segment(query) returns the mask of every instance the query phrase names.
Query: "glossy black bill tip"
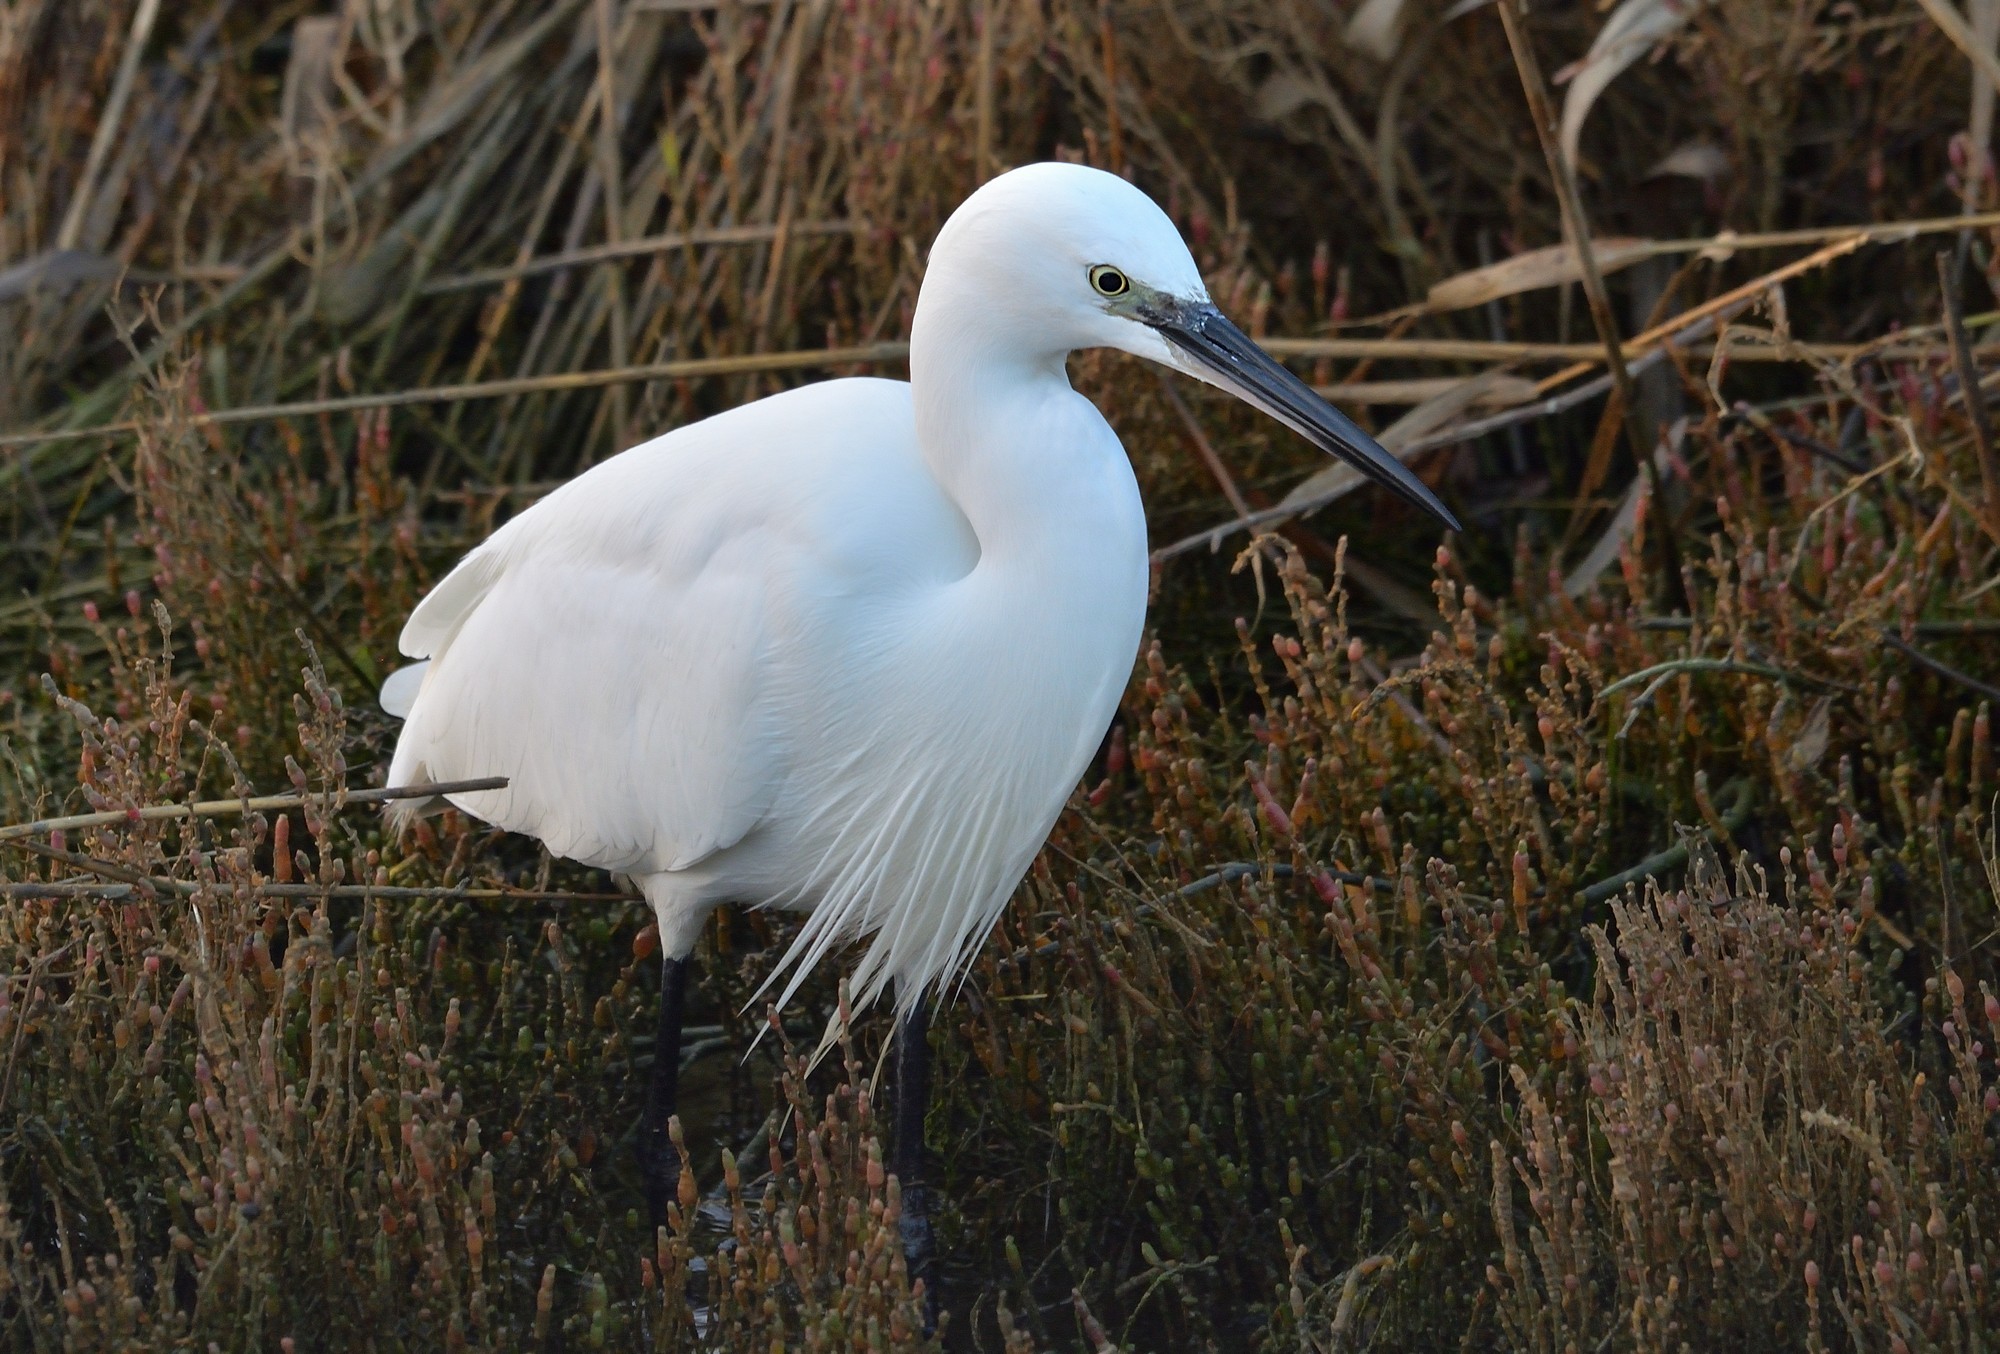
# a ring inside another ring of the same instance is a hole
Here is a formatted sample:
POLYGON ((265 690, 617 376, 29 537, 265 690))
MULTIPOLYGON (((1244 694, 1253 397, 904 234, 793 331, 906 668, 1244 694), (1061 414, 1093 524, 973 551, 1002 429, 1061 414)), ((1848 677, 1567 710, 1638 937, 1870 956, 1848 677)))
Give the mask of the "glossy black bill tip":
POLYGON ((1140 308, 1141 318, 1196 364, 1214 376, 1221 385, 1294 430, 1320 448, 1348 463, 1370 480, 1391 489, 1456 532, 1463 530, 1457 518, 1403 463, 1260 347, 1210 304, 1181 305, 1170 303, 1140 308))

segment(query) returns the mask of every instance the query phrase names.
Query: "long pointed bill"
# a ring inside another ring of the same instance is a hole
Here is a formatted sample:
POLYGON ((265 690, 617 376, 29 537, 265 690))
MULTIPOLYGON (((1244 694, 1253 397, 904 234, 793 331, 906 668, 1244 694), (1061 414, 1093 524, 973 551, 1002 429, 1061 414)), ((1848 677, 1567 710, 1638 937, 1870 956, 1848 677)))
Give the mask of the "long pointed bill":
POLYGON ((1327 452, 1345 461, 1371 480, 1390 489, 1425 510, 1453 531, 1462 531, 1459 521, 1405 465, 1353 422, 1314 393, 1304 382, 1275 360, 1210 304, 1166 302, 1140 309, 1141 318, 1165 338, 1197 374, 1267 413, 1327 452))

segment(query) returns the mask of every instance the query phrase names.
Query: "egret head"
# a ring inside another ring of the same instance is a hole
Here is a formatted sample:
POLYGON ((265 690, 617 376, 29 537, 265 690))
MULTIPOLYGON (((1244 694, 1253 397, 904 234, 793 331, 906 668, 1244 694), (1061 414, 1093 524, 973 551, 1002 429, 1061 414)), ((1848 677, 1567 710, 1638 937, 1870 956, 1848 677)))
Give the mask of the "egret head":
POLYGON ((1457 530, 1460 523, 1400 461, 1253 342, 1213 305, 1189 249, 1170 219, 1146 194, 1116 175, 1073 164, 1043 163, 1017 168, 982 185, 948 220, 936 241, 918 310, 919 329, 934 293, 945 293, 954 329, 976 325, 992 340, 1023 345, 1054 360, 1080 348, 1113 347, 1165 365, 1238 396, 1457 530))

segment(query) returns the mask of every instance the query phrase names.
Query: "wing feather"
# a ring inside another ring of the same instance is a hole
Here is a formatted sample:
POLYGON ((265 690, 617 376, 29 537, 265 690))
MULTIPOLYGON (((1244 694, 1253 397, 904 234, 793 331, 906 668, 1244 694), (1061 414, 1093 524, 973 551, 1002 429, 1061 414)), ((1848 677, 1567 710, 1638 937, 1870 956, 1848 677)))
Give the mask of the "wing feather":
POLYGON ((378 696, 378 703, 384 712, 398 718, 407 718, 414 706, 428 668, 428 662, 419 662, 395 670, 384 680, 378 696))
MULTIPOLYGON (((572 481, 505 525, 454 569, 413 612, 400 638, 404 653, 429 660, 391 767, 393 783, 504 774, 508 789, 453 797, 454 803, 488 822, 541 838, 555 853, 611 869, 646 873, 682 869, 741 840, 767 808, 778 777, 779 747, 764 711, 772 601, 809 562, 770 526, 785 505, 754 493, 728 492, 726 480, 747 474, 727 454, 772 440, 748 418, 725 415, 619 455, 572 481)), ((749 483, 772 478, 748 467, 749 483)))
POLYGON ((440 654, 500 576, 503 564, 496 546, 501 538, 497 535, 463 559, 415 608, 399 636, 398 647, 407 657, 426 658, 440 654))
POLYGON ((417 740, 424 767, 436 779, 505 774, 507 790, 453 797, 455 802, 488 822, 539 837, 557 854, 607 868, 639 872, 681 869, 742 838, 768 802, 772 746, 757 727, 762 590, 755 572, 722 559, 704 562, 685 574, 588 558, 563 560, 532 554, 511 564, 437 657, 404 738, 417 740))
MULTIPOLYGON (((399 704, 415 694, 391 770, 392 784, 505 775, 507 790, 454 796, 452 802, 490 823, 538 837, 555 853, 648 880, 651 893, 812 909, 814 915, 782 967, 796 977, 833 946, 887 923, 890 936, 862 965, 859 990, 873 997, 910 955, 965 950, 965 935, 896 908, 955 865, 985 916, 1013 883, 966 876, 952 805, 981 806, 989 796, 984 772, 959 754, 954 709, 936 710, 925 658, 936 644, 945 582, 967 577, 979 555, 970 527, 920 457, 907 385, 862 379, 829 382, 758 401, 616 456, 511 520, 455 569, 410 617, 403 649, 429 663, 421 678, 400 678, 385 695, 399 704)), ((990 803, 967 814, 982 842, 1005 817, 990 803)))

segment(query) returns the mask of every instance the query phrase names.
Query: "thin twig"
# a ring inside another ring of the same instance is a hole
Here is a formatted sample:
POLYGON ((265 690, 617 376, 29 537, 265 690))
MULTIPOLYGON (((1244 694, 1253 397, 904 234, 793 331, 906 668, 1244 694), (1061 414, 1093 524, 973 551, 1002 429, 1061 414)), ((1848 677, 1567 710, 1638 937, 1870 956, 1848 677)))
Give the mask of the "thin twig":
MULTIPOLYGON (((1588 361, 1602 358, 1603 349, 1596 343, 1567 343, 1520 340, 1503 341, 1447 338, 1396 338, 1268 337, 1257 340, 1268 352, 1279 357, 1308 358, 1463 361, 1496 364, 1526 361, 1588 361)), ((1632 355, 1632 344, 1627 345, 1628 356, 1632 355)))
POLYGON ((110 879, 136 886, 148 886, 173 891, 175 881, 156 881, 143 873, 120 865, 23 838, 14 838, 1 844, 110 879))
MULTIPOLYGON (((1268 876, 1274 879, 1290 879, 1297 873, 1291 865, 1266 862, 1230 862, 1219 866, 1211 873, 1200 877, 1162 896, 1160 903, 1183 901, 1245 878, 1268 876)), ((1315 871, 1336 882, 1358 886, 1381 892, 1394 892, 1394 881, 1375 876, 1334 869, 1315 871)), ((1063 947, 1062 940, 1049 940, 1030 950, 1016 951, 998 960, 994 967, 1003 970, 1057 954, 1063 947)), ((1148 917, 1157 910, 1158 904, 1149 901, 1131 908, 1130 916, 1136 919, 1148 917)), ((1108 934, 1116 930, 1118 919, 1103 917, 1095 919, 1098 929, 1108 934)))
MULTIPOLYGON (((1281 358, 1469 362, 1496 365, 1529 362, 1564 362, 1572 365, 1541 380, 1544 386, 1557 386, 1603 364, 1603 347, 1597 343, 1509 340, 1366 338, 1263 338, 1261 346, 1281 358)), ((1859 357, 1877 357, 1886 360, 1929 360, 1945 355, 1942 343, 1916 340, 1923 327, 1915 327, 1869 342, 1788 341, 1782 345, 1757 339, 1756 335, 1731 335, 1728 351, 1731 362, 1790 363, 1806 357, 1839 361, 1859 357)), ((1695 310, 1676 315, 1666 327, 1672 327, 1715 307, 1736 304, 1741 292, 1763 293, 1782 278, 1766 275, 1695 310)), ((1628 364, 1653 346, 1640 334, 1622 345, 1628 364)), ((2000 342, 1975 344, 1976 354, 2000 354, 2000 342)), ((1836 257, 1861 241, 1851 241, 1829 248, 1836 257)), ((1691 355, 1706 356, 1714 350, 1713 344, 1689 349, 1691 355)), ((1825 258, 1811 255, 1811 267, 1824 262, 1825 258)))
POLYGON ((1938 675, 1955 682, 1992 700, 2000 701, 2000 688, 1976 678, 1917 649, 1892 632, 1886 630, 1881 633, 1884 642, 1914 662, 1938 675))
POLYGON ((1725 429, 1736 423, 1747 423, 1765 435, 1834 464, 1851 475, 1864 475, 1870 470, 1869 465, 1817 440, 1781 426, 1770 418, 1768 414, 1745 401, 1737 401, 1730 412, 1719 419, 1719 425, 1725 429))
MULTIPOLYGON (((780 230, 777 224, 754 224, 704 228, 598 245, 531 258, 512 265, 475 270, 430 280, 419 290, 419 295, 431 295, 467 290, 584 266, 643 257, 694 247, 762 243, 772 240, 780 230)), ((866 231, 866 222, 845 219, 791 224, 786 233, 794 237, 856 234, 866 231)))
MULTIPOLYGON (((1597 904, 1620 893, 1628 886, 1679 868, 1685 864, 1690 853, 1690 841, 1684 840, 1678 844, 1643 860, 1632 867, 1580 891, 1580 896, 1586 904, 1597 904)), ((1721 824, 1732 835, 1746 823, 1755 799, 1753 783, 1746 778, 1735 781, 1724 792, 1734 794, 1734 802, 1721 814, 1721 824)), ((1702 837, 1707 838, 1713 835, 1704 831, 1702 837)))
MULTIPOLYGON (((1620 245, 1621 259, 1634 263, 1653 258, 1705 253, 1719 261, 1737 253, 1848 241, 1857 237, 1861 243, 1903 243, 1926 236, 2000 226, 2000 211, 1952 217, 1922 218, 1880 223, 1864 223, 1741 234, 1729 229, 1710 236, 1631 241, 1620 245)), ((1418 301, 1392 309, 1349 318, 1333 324, 1334 330, 1377 327, 1446 312, 1445 308, 1434 311, 1427 301, 1418 301)), ((1564 284, 1559 280, 1551 280, 1535 291, 1564 284)), ((1490 260, 1481 263, 1481 269, 1491 266, 1490 260)))
POLYGON ((1768 677, 1775 680, 1838 688, 1840 684, 1787 671, 1768 665, 1726 659, 1682 658, 1654 665, 1620 679, 1603 688, 1597 695, 1601 699, 1662 676, 1692 673, 1730 673, 1768 677))
MULTIPOLYGON (((2000 618, 1967 618, 1952 620, 1917 621, 1914 630, 1920 634, 1949 636, 2000 632, 2000 618)), ((1686 632, 1694 628, 1695 620, 1685 616, 1641 616, 1636 622, 1637 628, 1644 631, 1686 632)))
MULTIPOLYGON (((904 360, 909 352, 907 342, 886 342, 854 346, 694 359, 637 366, 517 378, 227 409, 190 415, 188 424, 197 427, 263 422, 367 409, 497 398, 526 394, 585 389, 630 382, 679 379, 904 360)), ((103 435, 130 435, 142 428, 137 419, 89 427, 0 435, 0 450, 103 435)))
POLYGON ((1652 257, 1712 251, 1736 252, 1845 241, 1858 236, 1865 243, 1903 243, 1925 236, 1978 228, 2000 227, 2000 211, 1965 216, 1918 218, 1899 221, 1828 226, 1742 234, 1726 230, 1712 236, 1659 241, 1643 246, 1643 257, 1652 257))
POLYGON ((1214 449, 1197 419, 1166 373, 1160 373, 1160 385, 1169 403, 1180 418, 1199 456, 1241 520, 1251 517, 1251 508, 1226 466, 1214 449))
MULTIPOLYGON (((257 812, 280 811, 303 807, 314 797, 290 794, 160 805, 58 817, 0 828, 0 841, 60 832, 152 821, 210 817, 257 812)), ((345 792, 344 805, 504 789, 509 782, 504 776, 345 792)))
POLYGON ((1654 696, 1683 669, 1677 667, 1661 673, 1652 680, 1629 706, 1626 716, 1614 736, 1615 740, 1623 744, 1643 713, 1650 705, 1654 696))
MULTIPOLYGON (((263 883, 251 887, 249 893, 261 898, 340 899, 368 899, 384 901, 405 901, 435 898, 575 904, 614 904, 644 901, 641 894, 468 888, 446 885, 430 886, 331 885, 263 883)), ((186 881, 151 877, 138 881, 121 880, 109 883, 74 881, 0 883, 0 896, 16 899, 98 897, 114 901, 132 897, 148 887, 163 895, 184 896, 195 893, 197 886, 186 881)), ((217 883, 216 891, 233 891, 234 885, 217 883)))
MULTIPOLYGON (((1499 0, 1498 8, 1541 146, 1558 196, 1564 228, 1578 263, 1585 295, 1613 382, 1613 397, 1625 434, 1635 476, 1653 502, 1663 504, 1632 380, 1601 270, 1598 265, 1572 164, 1559 143, 1555 116, 1535 53, 1524 28, 1525 0, 1499 0)), ((1669 597, 1678 597, 1684 590, 1673 531, 1659 531, 1648 535, 1660 555, 1659 570, 1669 597)), ((1573 536, 1604 474, 1604 459, 1592 454, 1577 489, 1578 507, 1566 536, 1573 536)))

